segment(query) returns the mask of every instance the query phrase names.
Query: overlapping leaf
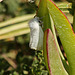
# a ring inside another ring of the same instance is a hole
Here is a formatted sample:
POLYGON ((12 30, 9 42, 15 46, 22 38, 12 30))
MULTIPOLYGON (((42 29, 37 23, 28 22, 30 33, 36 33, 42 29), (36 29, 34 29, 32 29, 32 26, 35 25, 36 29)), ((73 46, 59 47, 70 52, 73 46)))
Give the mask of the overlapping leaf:
MULTIPOLYGON (((69 64, 70 69, 69 73, 70 75, 74 75, 75 73, 75 35, 73 31, 70 23, 67 18, 62 12, 63 11, 60 11, 56 5, 55 5, 53 1, 49 0, 41 0, 39 7, 38 16, 41 17, 39 16, 43 14, 44 17, 45 13, 49 13, 47 14, 51 15, 52 18, 54 22, 56 28, 59 36, 64 49, 67 56, 67 57, 69 64)), ((51 17, 45 17, 45 19, 44 21, 43 19, 44 24, 44 28, 47 28, 48 27, 49 28, 48 24, 49 26, 50 24, 50 23, 46 21, 47 20, 51 19, 49 18, 51 17), (47 22, 47 24, 45 23, 47 22), (45 26, 47 25, 47 27, 45 26)))
POLYGON ((62 64, 60 56, 58 50, 55 40, 55 39, 50 29, 48 29, 45 31, 44 40, 44 55, 47 66, 49 71, 50 75, 68 75, 62 64))

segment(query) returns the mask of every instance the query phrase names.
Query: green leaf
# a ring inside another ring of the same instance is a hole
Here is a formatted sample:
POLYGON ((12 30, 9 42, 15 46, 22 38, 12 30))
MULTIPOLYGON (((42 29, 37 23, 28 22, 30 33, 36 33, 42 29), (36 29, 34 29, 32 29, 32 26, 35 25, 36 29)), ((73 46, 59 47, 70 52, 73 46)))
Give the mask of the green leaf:
POLYGON ((65 69, 64 68, 62 63, 61 60, 58 50, 55 40, 55 39, 50 29, 48 29, 45 31, 44 38, 44 54, 46 65, 49 71, 49 74, 52 75, 68 75, 65 69))
POLYGON ((56 5, 50 0, 47 0, 47 7, 50 14, 53 20, 58 33, 62 44, 64 49, 67 56, 68 61, 69 63, 70 71, 70 75, 75 75, 75 35, 72 29, 71 25, 68 20, 66 16, 61 12, 63 11, 60 11, 56 5))

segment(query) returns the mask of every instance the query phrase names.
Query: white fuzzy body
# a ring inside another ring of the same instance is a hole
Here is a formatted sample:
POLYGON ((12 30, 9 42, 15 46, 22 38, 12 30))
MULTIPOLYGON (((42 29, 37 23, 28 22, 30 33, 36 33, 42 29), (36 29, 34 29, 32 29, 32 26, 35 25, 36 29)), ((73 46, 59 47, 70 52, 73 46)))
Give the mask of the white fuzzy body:
POLYGON ((42 29, 38 20, 40 19, 37 17, 36 17, 29 22, 30 32, 30 41, 29 45, 31 49, 33 49, 38 50, 43 49, 43 33, 42 29))

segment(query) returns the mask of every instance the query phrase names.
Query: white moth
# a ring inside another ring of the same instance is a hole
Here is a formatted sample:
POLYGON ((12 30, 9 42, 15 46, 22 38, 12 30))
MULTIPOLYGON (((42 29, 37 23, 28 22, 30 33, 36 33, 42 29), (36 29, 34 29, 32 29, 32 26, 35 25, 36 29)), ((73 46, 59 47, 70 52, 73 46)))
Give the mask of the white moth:
POLYGON ((32 49, 38 50, 43 49, 43 31, 41 27, 39 22, 39 18, 37 17, 33 18, 29 23, 30 31, 30 40, 29 47, 32 49))

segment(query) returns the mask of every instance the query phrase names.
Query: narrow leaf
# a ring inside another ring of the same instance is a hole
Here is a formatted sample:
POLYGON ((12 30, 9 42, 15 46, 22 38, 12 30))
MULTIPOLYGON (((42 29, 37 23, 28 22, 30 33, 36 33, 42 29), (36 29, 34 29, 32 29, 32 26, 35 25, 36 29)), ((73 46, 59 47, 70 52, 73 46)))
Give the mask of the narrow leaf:
POLYGON ((63 66, 60 56, 58 50, 54 37, 50 29, 48 29, 45 31, 44 38, 44 54, 46 65, 50 75, 68 75, 66 71, 63 66))
POLYGON ((21 35, 26 34, 30 32, 30 29, 28 28, 21 28, 23 29, 16 30, 2 35, 0 35, 0 40, 1 40, 13 37, 21 35))
POLYGON ((24 28, 27 28, 28 26, 28 21, 25 22, 17 24, 14 24, 0 29, 0 35, 13 31, 24 28))
POLYGON ((13 18, 9 20, 7 20, 3 22, 0 23, 0 28, 6 26, 10 25, 21 22, 26 21, 32 18, 35 14, 28 14, 30 15, 25 15, 13 18))

